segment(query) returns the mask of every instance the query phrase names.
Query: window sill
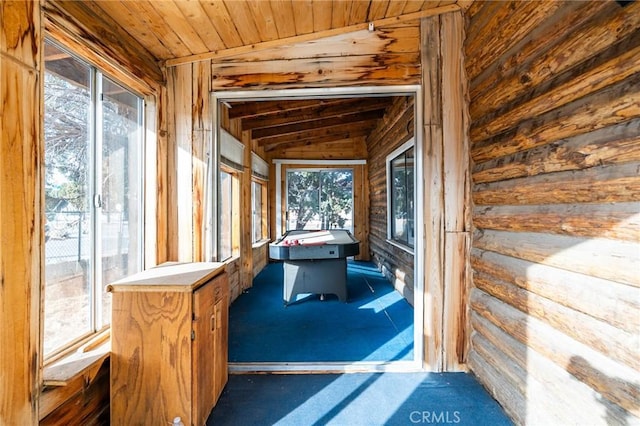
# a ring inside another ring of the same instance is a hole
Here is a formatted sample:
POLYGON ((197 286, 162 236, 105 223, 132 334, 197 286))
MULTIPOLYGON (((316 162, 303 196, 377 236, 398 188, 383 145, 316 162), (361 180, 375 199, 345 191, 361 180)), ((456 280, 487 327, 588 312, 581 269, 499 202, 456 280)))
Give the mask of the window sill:
POLYGON ((386 242, 391 245, 408 253, 412 255, 414 255, 414 249, 399 243, 395 241, 390 239, 386 239, 386 242))
MULTIPOLYGON (((65 386, 80 376, 87 377, 87 374, 93 370, 97 373, 101 365, 110 356, 110 330, 106 330, 95 337, 72 353, 57 360, 48 365, 43 368, 43 386, 65 386)), ((94 378, 89 373, 90 379, 94 378)))
POLYGON ((226 265, 232 264, 240 260, 240 256, 235 254, 230 257, 226 259, 220 262, 226 265))
POLYGON ((98 346, 89 344, 70 355, 57 360, 43 369, 43 389, 39 399, 39 420, 43 419, 62 405, 73 395, 88 388, 94 381, 100 372, 109 361, 111 346, 108 332, 105 340, 99 340, 98 346))
POLYGON ((272 240, 268 239, 262 239, 264 240, 257 241, 252 244, 252 248, 255 249, 260 248, 268 244, 272 240))

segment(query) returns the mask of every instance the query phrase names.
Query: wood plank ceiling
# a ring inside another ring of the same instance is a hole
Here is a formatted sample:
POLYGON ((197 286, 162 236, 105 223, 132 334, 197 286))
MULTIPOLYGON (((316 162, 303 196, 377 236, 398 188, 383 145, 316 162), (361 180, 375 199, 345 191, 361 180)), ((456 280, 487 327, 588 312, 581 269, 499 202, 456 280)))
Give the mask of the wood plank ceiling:
POLYGON ((109 17, 112 22, 117 23, 155 57, 160 61, 173 61, 192 56, 223 52, 247 46, 257 47, 262 43, 334 30, 338 31, 350 27, 388 19, 395 19, 433 10, 452 10, 469 7, 469 0, 453 0, 430 1, 414 0, 263 0, 248 1, 230 0, 200 1, 172 0, 135 0, 131 1, 95 0, 84 4, 91 14, 109 17))
MULTIPOLYGON (((422 16, 468 8, 473 0, 354 0, 262 0, 250 1, 228 0, 200 1, 172 0, 98 0, 79 2, 64 0, 48 0, 49 7, 55 10, 64 10, 79 21, 100 20, 98 27, 112 29, 115 36, 132 41, 161 65, 170 66, 202 60, 210 60, 287 43, 310 40, 365 28, 369 23, 382 24, 396 20, 417 19, 422 16)), ((254 140, 268 152, 279 147, 297 147, 319 142, 327 142, 365 136, 375 125, 391 102, 391 98, 372 97, 330 100, 235 102, 230 111, 231 118, 242 118, 242 130, 250 130, 254 140)))
POLYGON ((353 139, 366 136, 376 125, 378 119, 382 118, 387 107, 391 105, 392 97, 358 97, 350 98, 322 99, 236 102, 228 104, 230 119, 239 118, 242 131, 251 130, 251 138, 268 153, 276 149, 298 148, 315 144, 353 139))

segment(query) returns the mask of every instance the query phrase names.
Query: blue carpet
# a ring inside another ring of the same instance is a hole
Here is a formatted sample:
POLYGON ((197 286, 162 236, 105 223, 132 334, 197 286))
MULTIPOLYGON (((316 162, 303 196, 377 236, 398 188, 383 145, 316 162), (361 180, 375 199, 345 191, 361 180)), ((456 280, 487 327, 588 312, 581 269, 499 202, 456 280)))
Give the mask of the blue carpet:
POLYGON ((347 273, 348 303, 342 303, 333 295, 326 295, 322 302, 317 295, 303 295, 285 307, 283 301, 283 272, 282 263, 269 263, 254 279, 253 286, 232 303, 229 314, 229 362, 332 362, 413 360, 413 310, 411 306, 370 262, 349 261, 347 273))
POLYGON ((296 426, 319 425, 358 426, 432 424, 451 424, 481 426, 499 426, 512 424, 496 401, 492 399, 472 375, 461 373, 359 373, 355 374, 313 375, 231 375, 223 393, 207 422, 211 426, 234 425, 289 425, 296 426))

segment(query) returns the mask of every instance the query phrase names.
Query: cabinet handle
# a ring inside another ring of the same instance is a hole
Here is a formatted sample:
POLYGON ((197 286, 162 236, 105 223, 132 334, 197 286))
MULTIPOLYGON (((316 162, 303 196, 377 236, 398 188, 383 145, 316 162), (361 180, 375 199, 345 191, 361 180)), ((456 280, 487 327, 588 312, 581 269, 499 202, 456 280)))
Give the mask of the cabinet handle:
POLYGON ((215 314, 212 314, 210 319, 211 323, 211 331, 214 331, 216 327, 216 325, 215 314))

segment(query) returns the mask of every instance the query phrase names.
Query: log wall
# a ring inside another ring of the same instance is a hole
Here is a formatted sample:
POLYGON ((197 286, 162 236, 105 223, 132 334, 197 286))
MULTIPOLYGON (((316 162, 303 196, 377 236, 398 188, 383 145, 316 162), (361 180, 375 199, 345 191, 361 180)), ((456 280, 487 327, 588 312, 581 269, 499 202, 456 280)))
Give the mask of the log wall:
POLYGON ((44 145, 43 140, 41 98, 41 78, 43 35, 41 29, 41 14, 39 2, 3 1, 0 5, 0 195, 0 318, 0 387, 2 394, 0 398, 0 424, 37 424, 39 382, 40 296, 41 292, 44 237, 42 220, 43 202, 42 190, 44 145))
POLYGON ((386 169, 386 159, 389 154, 413 137, 415 132, 415 97, 397 97, 382 119, 379 124, 367 138, 367 144, 370 206, 368 219, 370 230, 369 239, 371 258, 391 283, 413 304, 414 296, 414 254, 409 252, 387 242, 387 201, 388 181, 386 169))
POLYGON ((476 2, 468 10, 464 51, 470 88, 473 223, 475 228, 471 256, 474 286, 470 299, 472 333, 469 366, 518 424, 634 424, 640 422, 640 273, 640 71, 640 2, 623 5, 617 2, 476 2))

